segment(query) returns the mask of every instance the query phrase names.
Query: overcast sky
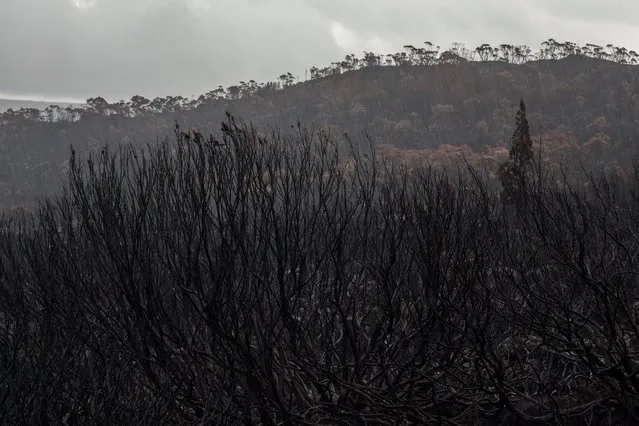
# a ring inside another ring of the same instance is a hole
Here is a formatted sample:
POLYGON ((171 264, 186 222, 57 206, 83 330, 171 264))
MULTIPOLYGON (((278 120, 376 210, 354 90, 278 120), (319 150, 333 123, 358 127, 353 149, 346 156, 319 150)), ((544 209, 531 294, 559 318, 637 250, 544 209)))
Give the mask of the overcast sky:
POLYGON ((312 65, 325 66, 351 52, 359 54, 365 49, 385 53, 401 51, 404 44, 420 45, 427 40, 446 48, 456 41, 473 48, 482 43, 500 43, 527 44, 536 49, 541 42, 551 37, 561 41, 609 43, 639 50, 639 0, 279 0, 0 0, 0 97, 58 100, 80 100, 99 95, 112 102, 139 94, 149 97, 170 95, 197 96, 220 85, 227 86, 243 80, 270 81, 288 70, 301 79, 312 65))

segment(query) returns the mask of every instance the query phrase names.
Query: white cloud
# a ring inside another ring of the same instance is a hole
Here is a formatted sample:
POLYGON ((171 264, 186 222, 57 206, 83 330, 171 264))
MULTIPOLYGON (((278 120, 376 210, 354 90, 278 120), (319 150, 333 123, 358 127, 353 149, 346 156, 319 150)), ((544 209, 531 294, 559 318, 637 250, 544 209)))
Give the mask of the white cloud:
POLYGON ((69 0, 72 6, 73 6, 79 9, 84 10, 92 8, 96 5, 96 0, 69 0))
POLYGON ((363 51, 382 52, 389 52, 393 50, 393 46, 391 42, 377 34, 368 37, 362 36, 347 28, 337 21, 333 21, 331 24, 331 33, 336 44, 341 48, 344 53, 354 53, 360 55, 363 51))

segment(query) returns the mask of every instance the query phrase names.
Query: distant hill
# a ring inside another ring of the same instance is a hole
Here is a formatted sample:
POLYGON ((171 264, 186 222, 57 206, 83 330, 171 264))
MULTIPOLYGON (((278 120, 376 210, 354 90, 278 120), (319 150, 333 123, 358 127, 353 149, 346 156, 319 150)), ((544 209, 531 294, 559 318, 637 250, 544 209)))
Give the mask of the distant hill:
POLYGON ((345 133, 356 137, 366 130, 378 148, 378 153, 405 163, 410 167, 426 164, 448 165, 462 158, 493 171, 507 157, 519 99, 525 99, 536 152, 541 148, 542 160, 550 166, 585 163, 618 168, 628 163, 639 149, 639 54, 624 48, 558 43, 551 39, 536 53, 525 47, 504 44, 494 48, 484 44, 472 51, 458 46, 440 53, 431 43, 425 48, 405 47, 406 52, 380 56, 367 51, 362 59, 351 55, 324 68, 311 67, 309 81, 297 82, 290 73, 282 74, 277 81, 262 83, 251 81, 216 89, 190 100, 178 96, 152 99, 136 96, 127 102, 109 103, 100 97, 89 99, 86 105, 48 111, 49 116, 28 112, 0 115, 0 169, 0 201, 9 199, 21 203, 58 187, 63 176, 71 144, 78 152, 99 151, 103 145, 116 145, 122 142, 143 145, 172 135, 176 121, 184 128, 196 128, 204 132, 217 132, 226 112, 247 119, 264 132, 274 127, 285 129, 299 122, 327 131, 340 140, 345 133))
MULTIPOLYGON (((54 102, 33 101, 25 100, 4 99, 0 98, 0 114, 6 111, 9 109, 18 110, 21 108, 35 108, 40 110, 44 110, 54 102)), ((66 104, 60 105, 64 107, 74 105, 72 106, 80 105, 78 104, 70 103, 66 104)))

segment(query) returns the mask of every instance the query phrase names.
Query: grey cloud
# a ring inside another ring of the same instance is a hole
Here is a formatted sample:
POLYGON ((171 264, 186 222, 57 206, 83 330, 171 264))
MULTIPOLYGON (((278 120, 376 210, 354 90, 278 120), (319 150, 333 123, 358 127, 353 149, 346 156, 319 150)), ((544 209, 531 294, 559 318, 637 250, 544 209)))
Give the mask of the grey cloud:
POLYGON ((379 0, 351 2, 348 9, 341 8, 343 1, 307 0, 308 4, 347 26, 364 34, 375 32, 383 33, 398 47, 407 44, 416 44, 425 41, 431 41, 442 46, 447 46, 456 41, 478 44, 485 42, 497 43, 517 39, 522 43, 534 33, 533 23, 522 19, 521 9, 513 9, 511 1, 497 0, 474 1, 470 0, 433 1, 423 0, 379 0))
POLYGON ((639 2, 622 0, 582 0, 578 2, 568 1, 563 2, 552 0, 542 0, 536 3, 539 8, 544 10, 552 15, 563 19, 590 22, 612 22, 626 24, 635 26, 639 24, 639 2))
POLYGON ((216 87, 251 79, 260 81, 271 80, 287 70, 302 78, 310 66, 327 64, 342 57, 347 49, 359 54, 366 41, 376 38, 398 50, 405 44, 420 44, 428 40, 447 48, 454 40, 473 46, 486 42, 492 44, 507 42, 536 46, 547 38, 584 42, 611 43, 637 48, 636 30, 639 25, 639 2, 583 0, 542 0, 535 2, 519 0, 146 0, 95 0, 95 7, 83 11, 73 7, 69 0, 0 0, 0 64, 0 93, 49 97, 82 98, 99 95, 112 99, 127 99, 136 93, 151 97, 171 94, 196 95, 216 87), (342 49, 335 41, 330 28, 335 22, 351 32, 360 41, 342 49))
POLYGON ((228 2, 228 7, 217 6, 210 9, 192 8, 184 1, 171 1, 148 3, 144 0, 114 1, 99 1, 94 8, 82 13, 75 9, 65 0, 2 0, 9 2, 0 17, 0 39, 11 39, 12 43, 0 43, 0 92, 86 98, 93 95, 104 95, 111 98, 127 98, 136 93, 151 96, 171 94, 196 95, 215 87, 253 78, 259 80, 272 79, 284 71, 300 73, 315 60, 327 62, 342 54, 332 40, 327 21, 318 18, 310 22, 296 16, 296 9, 283 3, 277 7, 245 1, 228 2), (142 7, 146 2, 150 7, 142 7))

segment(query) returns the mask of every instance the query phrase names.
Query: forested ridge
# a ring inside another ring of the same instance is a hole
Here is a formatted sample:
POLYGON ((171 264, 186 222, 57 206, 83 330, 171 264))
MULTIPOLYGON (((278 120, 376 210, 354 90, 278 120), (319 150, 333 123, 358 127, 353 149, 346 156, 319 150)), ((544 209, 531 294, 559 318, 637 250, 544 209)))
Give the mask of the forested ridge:
POLYGON ((549 39, 535 51, 528 47, 507 44, 469 48, 456 43, 447 51, 427 42, 422 47, 407 45, 403 52, 382 55, 366 51, 362 57, 352 54, 328 66, 309 68, 307 81, 299 81, 288 72, 275 81, 264 83, 250 81, 216 89, 192 99, 177 96, 149 99, 135 95, 130 101, 108 102, 102 97, 89 98, 86 105, 65 108, 53 106, 42 111, 33 108, 5 112, 0 117, 0 198, 5 206, 29 205, 35 197, 58 188, 66 169, 70 144, 79 152, 99 152, 105 144, 113 146, 123 143, 142 145, 171 137, 176 121, 186 128, 216 133, 226 111, 248 119, 260 130, 267 132, 274 125, 286 127, 299 122, 327 130, 337 137, 343 134, 358 135, 363 129, 372 135, 380 154, 407 162, 410 166, 424 164, 449 164, 462 155, 493 170, 506 157, 511 124, 520 98, 526 99, 535 143, 543 142, 543 152, 549 163, 599 162, 601 166, 616 167, 635 154, 633 142, 637 134, 638 82, 637 53, 622 47, 583 45, 549 39))
MULTIPOLYGON (((50 193, 28 209, 8 209, 0 221, 0 424, 133 425, 181 424, 260 425, 468 425, 602 425, 639 423, 639 231, 639 163, 633 160, 634 121, 621 86, 633 94, 634 53, 612 47, 577 52, 575 45, 546 43, 550 57, 527 61, 524 47, 514 47, 507 61, 485 44, 476 50, 476 63, 437 51, 438 64, 414 64, 415 58, 433 55, 408 46, 405 63, 361 65, 345 71, 341 62, 297 85, 284 73, 285 85, 263 96, 258 93, 167 111, 122 114, 89 106, 62 120, 10 114, 1 128, 5 162, 16 152, 26 161, 51 155, 58 168, 41 167, 41 179, 53 188, 55 177, 66 176, 64 190, 50 193), (388 135, 369 124, 384 114, 388 121, 398 120, 388 135), (394 95, 375 108, 368 96, 383 87, 394 95), (26 146, 49 136, 63 139, 30 152, 26 146), (417 117, 401 118, 401 111, 416 111, 429 119, 416 126, 417 117), (461 109, 471 94, 477 116, 461 109), (365 111, 345 109, 355 98, 365 111), (495 101, 499 112, 483 110, 495 101), (557 46, 573 50, 567 58, 557 46), (583 87, 567 83, 583 79, 583 87)), ((12 180, 27 173, 10 162, 12 180)))

